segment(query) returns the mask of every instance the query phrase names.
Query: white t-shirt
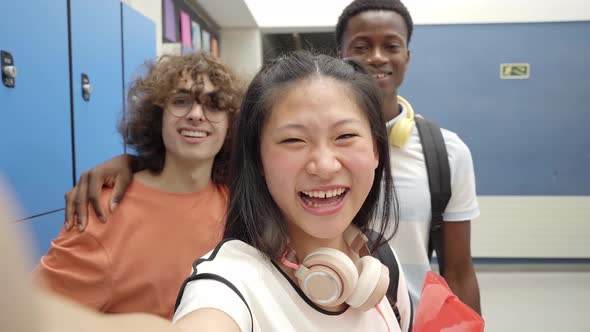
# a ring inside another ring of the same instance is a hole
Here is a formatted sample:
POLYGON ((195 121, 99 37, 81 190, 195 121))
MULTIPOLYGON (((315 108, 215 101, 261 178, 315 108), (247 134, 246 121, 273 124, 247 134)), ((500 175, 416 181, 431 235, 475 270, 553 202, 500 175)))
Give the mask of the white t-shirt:
MULTIPOLYGON (((430 265, 427 254, 431 217, 431 208, 429 184, 422 146, 416 126, 414 126, 411 136, 405 146, 401 148, 390 146, 391 165, 400 211, 400 224, 396 234, 390 243, 395 249, 400 260, 406 277, 413 304, 417 306, 426 272, 430 270, 430 265)), ((476 195, 475 179, 472 159, 470 151, 466 144, 454 133, 442 128, 442 134, 446 145, 450 169, 452 195, 443 214, 443 220, 447 222, 471 220, 479 216, 479 208, 476 195)), ((404 118, 408 115, 405 108, 398 116, 387 123, 388 132, 398 118, 404 118)))
POLYGON ((203 308, 213 308, 222 311, 234 319, 241 331, 387 331, 387 324, 391 331, 407 331, 411 312, 408 292, 400 266, 400 280, 398 286, 398 306, 402 319, 400 328, 390 305, 385 297, 378 306, 384 315, 384 319, 375 308, 364 312, 350 307, 338 313, 325 311, 313 304, 285 274, 282 270, 253 247, 239 240, 224 240, 215 249, 193 264, 193 272, 181 290, 179 296, 180 301, 173 319, 174 322, 192 311, 203 308))

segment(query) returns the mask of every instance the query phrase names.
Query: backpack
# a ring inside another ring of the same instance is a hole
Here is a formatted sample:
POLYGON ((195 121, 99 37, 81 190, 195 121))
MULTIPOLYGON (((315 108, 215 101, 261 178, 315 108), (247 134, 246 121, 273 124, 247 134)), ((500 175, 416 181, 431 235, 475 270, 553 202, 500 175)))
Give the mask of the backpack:
MULTIPOLYGON (((371 255, 376 258, 389 268, 389 285, 386 294, 386 296, 390 304, 398 322, 401 327, 401 315, 397 303, 397 298, 399 278, 399 269, 396 257, 393 252, 388 242, 386 242, 378 247, 371 255)), ((372 230, 368 230, 367 235, 371 242, 376 243, 379 236, 379 234, 372 230)), ((413 306, 411 302, 411 296, 410 298, 410 323, 408 331, 412 331, 413 315, 413 306)))
MULTIPOLYGON (((416 117, 415 121, 419 134, 422 145, 428 177, 431 200, 432 219, 431 220, 428 250, 428 257, 431 261, 433 251, 436 251, 439 268, 439 272, 442 276, 444 269, 444 260, 442 242, 442 215, 451 197, 450 169, 446 147, 440 128, 434 122, 420 117, 416 117)), ((396 258, 392 251, 391 247, 386 243, 379 247, 371 254, 389 268, 390 283, 386 295, 390 303, 399 323, 401 323, 401 316, 397 304, 397 293, 399 278, 399 270, 396 258)), ((379 235, 374 231, 370 230, 367 235, 371 241, 376 242, 379 235)), ((409 331, 412 331, 413 315, 413 307, 410 296, 410 301, 411 313, 409 331)))
POLYGON ((442 215, 451 197, 450 169, 446 147, 440 127, 431 121, 417 116, 415 120, 422 145, 428 177, 431 199, 431 211, 432 215, 430 227, 430 233, 428 249, 428 259, 431 260, 433 250, 436 252, 439 269, 439 274, 444 276, 444 257, 442 241, 442 225, 443 219, 442 215))

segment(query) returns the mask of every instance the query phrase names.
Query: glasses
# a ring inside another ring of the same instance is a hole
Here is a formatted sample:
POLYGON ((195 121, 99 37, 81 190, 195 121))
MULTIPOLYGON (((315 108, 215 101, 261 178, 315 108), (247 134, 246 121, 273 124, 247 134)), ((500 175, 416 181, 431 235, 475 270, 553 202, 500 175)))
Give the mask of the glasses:
POLYGON ((166 110, 174 116, 179 118, 184 117, 191 112, 195 103, 201 106, 202 110, 208 120, 212 118, 218 117, 225 112, 215 107, 210 94, 205 94, 197 100, 194 95, 187 93, 178 93, 170 96, 167 101, 166 110))

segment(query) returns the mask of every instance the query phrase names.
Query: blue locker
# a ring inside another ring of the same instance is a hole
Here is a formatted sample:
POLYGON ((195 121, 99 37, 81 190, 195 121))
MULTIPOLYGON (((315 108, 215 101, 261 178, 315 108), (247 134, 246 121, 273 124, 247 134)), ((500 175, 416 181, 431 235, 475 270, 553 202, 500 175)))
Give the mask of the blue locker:
MULTIPOLYGON (((58 212, 46 215, 20 222, 16 223, 21 232, 25 234, 31 244, 26 247, 31 250, 29 255, 35 265, 39 260, 49 249, 51 241, 58 236, 63 226, 63 211, 58 212)), ((78 230, 72 229, 71 231, 75 232, 78 230)))
POLYGON ((24 209, 19 219, 58 209, 63 207, 63 195, 72 186, 72 159, 69 81, 67 0, 55 1, 31 0, 32 1, 3 1, 1 10, 3 14, 0 20, 0 49, 12 55, 17 72, 14 88, 9 88, 0 83, 0 112, 2 116, 0 123, 0 173, 13 189, 17 199, 24 209))
POLYGON ((70 0, 71 5, 72 83, 74 129, 75 165, 75 176, 77 180, 82 172, 115 155, 123 153, 123 145, 116 128, 122 113, 123 103, 122 64, 121 9, 119 0, 70 0), (83 94, 83 74, 87 75, 88 82, 92 90, 89 96, 89 100, 85 100, 83 94))

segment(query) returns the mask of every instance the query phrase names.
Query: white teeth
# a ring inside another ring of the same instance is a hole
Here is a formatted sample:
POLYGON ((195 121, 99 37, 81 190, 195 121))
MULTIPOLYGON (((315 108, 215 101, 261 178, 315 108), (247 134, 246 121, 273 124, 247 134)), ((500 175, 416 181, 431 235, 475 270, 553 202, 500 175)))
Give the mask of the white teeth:
POLYGON ((188 130, 184 129, 186 130, 181 130, 180 134, 184 136, 201 138, 202 137, 206 137, 207 135, 207 133, 202 131, 196 131, 188 130))
POLYGON ((327 191, 302 191, 305 195, 310 197, 325 198, 329 198, 333 197, 338 196, 345 192, 346 188, 338 188, 340 189, 336 189, 327 191))
POLYGON ((325 206, 329 206, 337 204, 344 198, 343 194, 348 190, 345 188, 339 188, 334 190, 322 191, 302 191, 303 195, 301 197, 304 204, 312 208, 316 208, 325 206), (324 201, 317 202, 309 199, 313 197, 322 198, 328 198, 335 197, 335 199, 324 201))
POLYGON ((372 75, 374 78, 379 79, 385 78, 388 75, 384 73, 376 73, 372 75))

